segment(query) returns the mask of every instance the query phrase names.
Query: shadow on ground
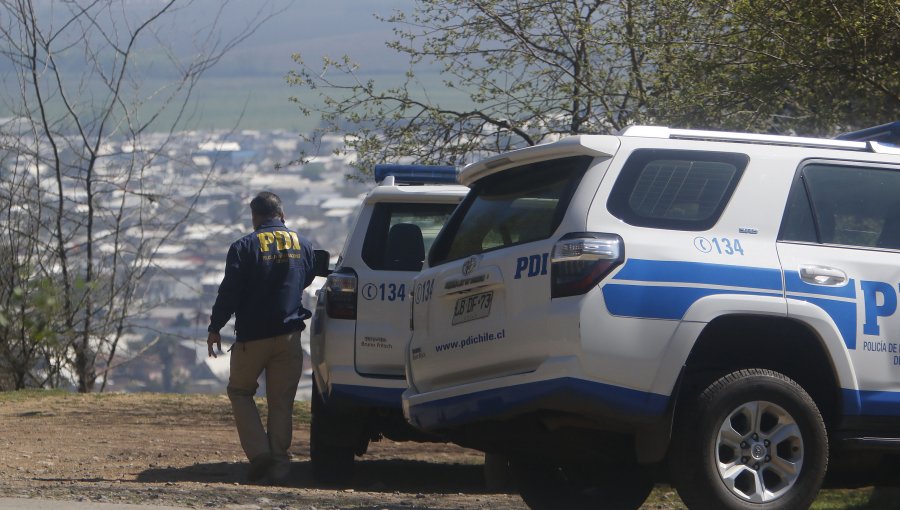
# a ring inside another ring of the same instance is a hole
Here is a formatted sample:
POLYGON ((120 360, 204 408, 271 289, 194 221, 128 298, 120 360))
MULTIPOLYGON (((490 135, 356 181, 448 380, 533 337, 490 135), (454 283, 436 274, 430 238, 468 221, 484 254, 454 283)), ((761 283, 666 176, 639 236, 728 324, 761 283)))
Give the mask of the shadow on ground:
MULTIPOLYGON (((396 459, 392 460, 357 460, 354 464, 354 471, 349 483, 326 486, 319 484, 313 479, 311 465, 307 460, 292 463, 291 481, 284 486, 298 488, 352 489, 362 491, 378 492, 451 493, 482 494, 490 492, 484 486, 483 469, 481 465, 443 464, 420 461, 396 459)), ((245 483, 248 463, 218 463, 200 464, 178 468, 155 468, 142 471, 137 478, 137 482, 154 483, 182 482, 219 483, 245 483)))

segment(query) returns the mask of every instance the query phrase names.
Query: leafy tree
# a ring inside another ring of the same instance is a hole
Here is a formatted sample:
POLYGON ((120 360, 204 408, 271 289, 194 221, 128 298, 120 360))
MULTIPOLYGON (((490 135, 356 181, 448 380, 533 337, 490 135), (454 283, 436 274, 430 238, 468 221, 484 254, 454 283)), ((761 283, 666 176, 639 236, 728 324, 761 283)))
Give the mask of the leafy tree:
MULTIPOLYGON (((37 195, 37 187, 24 166, 7 158, 0 158, 0 183, 0 211, 4 211, 0 225, 0 290, 0 390, 21 389, 28 387, 57 387, 61 381, 62 364, 64 349, 60 347, 58 332, 60 307, 54 280, 42 269, 41 254, 46 251, 46 243, 42 243, 36 233, 40 232, 40 207, 35 207, 34 200, 37 195)), ((0 138, 0 148, 8 141, 0 138)), ((0 150, 0 155, 10 155, 0 150)))
POLYGON ((860 2, 714 0, 418 0, 410 13, 398 12, 382 20, 395 26, 396 39, 388 45, 409 58, 410 66, 399 85, 388 86, 366 77, 366 69, 348 56, 324 59, 317 67, 295 53, 296 68, 288 75, 289 83, 319 92, 320 104, 295 99, 304 115, 321 114, 322 125, 312 138, 338 133, 344 136, 345 152, 357 155, 357 167, 366 174, 376 162, 412 160, 424 163, 462 164, 476 157, 549 141, 568 134, 612 132, 637 123, 713 129, 733 129, 829 135, 840 129, 857 128, 892 119, 898 113, 899 4, 894 0, 867 0, 860 2), (441 94, 428 78, 430 72, 439 72, 441 94), (446 90, 457 94, 448 100, 446 90))
POLYGON ((39 385, 53 384, 53 374, 35 372, 34 352, 45 352, 45 367, 66 367, 79 391, 90 392, 112 362, 129 320, 154 305, 143 300, 140 290, 154 270, 156 252, 191 214, 204 185, 189 184, 190 162, 169 160, 168 149, 177 139, 176 132, 189 115, 190 97, 198 80, 230 50, 274 14, 265 5, 233 38, 222 38, 217 19, 228 3, 219 3, 208 13, 210 21, 191 34, 197 50, 183 61, 157 30, 178 17, 187 3, 170 0, 148 3, 107 0, 45 2, 36 0, 0 0, 0 99, 14 118, 0 126, 0 207, 9 212, 0 224, 0 242, 12 261, 1 273, 0 301, 7 307, 0 339, 0 351, 15 374, 17 388, 26 380, 39 385), (171 80, 149 93, 142 81, 142 58, 152 66, 167 66, 171 80), (47 343, 46 330, 60 347, 53 352, 35 349, 47 343), (170 171, 154 180, 146 179, 148 171, 165 166, 170 171), (186 198, 169 193, 175 187, 192 191, 186 198), (53 291, 52 302, 45 297, 47 288, 53 291), (147 108, 151 98, 158 107, 147 108), (166 122, 163 113, 173 113, 166 122))
POLYGON ((321 68, 310 66, 299 53, 293 56, 299 67, 289 74, 290 83, 322 92, 322 105, 299 104, 304 114, 321 113, 324 123, 316 134, 345 133, 346 149, 359 155, 358 167, 367 172, 374 163, 411 158, 424 163, 460 164, 475 155, 493 153, 549 141, 564 135, 582 133, 607 133, 643 119, 648 99, 648 60, 643 36, 648 16, 653 17, 652 3, 642 0, 574 0, 565 2, 541 0, 419 0, 413 13, 398 12, 383 20, 396 25, 397 39, 389 47, 408 56, 411 64, 401 85, 384 88, 362 75, 359 66, 348 57, 324 60, 321 68), (439 67, 442 88, 458 91, 461 101, 431 101, 429 89, 419 80, 415 68, 439 67))
POLYGON ((676 83, 676 103, 685 113, 692 108, 697 115, 683 115, 687 125, 706 124, 712 127, 832 136, 839 130, 856 129, 895 120, 900 112, 900 41, 900 4, 893 0, 867 0, 858 2, 805 0, 766 2, 732 0, 727 2, 667 2, 668 17, 685 29, 667 41, 659 41, 672 56, 659 69, 676 83))

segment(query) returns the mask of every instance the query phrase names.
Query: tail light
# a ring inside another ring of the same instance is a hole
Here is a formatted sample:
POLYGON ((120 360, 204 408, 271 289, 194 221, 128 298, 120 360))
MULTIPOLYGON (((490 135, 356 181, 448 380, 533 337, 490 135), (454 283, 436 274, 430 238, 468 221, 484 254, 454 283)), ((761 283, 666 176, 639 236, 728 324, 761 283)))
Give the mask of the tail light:
POLYGON ((333 273, 327 277, 325 285, 325 294, 326 312, 328 317, 338 319, 348 319, 355 320, 357 316, 357 274, 351 269, 343 268, 333 273))
POLYGON ((584 294, 593 288, 614 269, 624 261, 624 243, 620 236, 612 234, 585 232, 567 234, 554 245, 551 261, 551 297, 556 298, 584 294))

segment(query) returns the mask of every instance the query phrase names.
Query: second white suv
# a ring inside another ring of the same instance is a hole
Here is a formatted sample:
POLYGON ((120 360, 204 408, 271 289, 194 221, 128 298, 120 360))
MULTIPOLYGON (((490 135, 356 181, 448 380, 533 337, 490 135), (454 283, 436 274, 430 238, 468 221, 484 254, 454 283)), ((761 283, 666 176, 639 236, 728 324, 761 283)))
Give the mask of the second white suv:
POLYGON ((370 441, 384 436, 394 440, 430 440, 435 437, 410 427, 402 417, 400 396, 406 385, 404 374, 404 354, 409 335, 410 294, 413 278, 422 268, 426 253, 444 223, 469 190, 458 184, 456 168, 406 165, 377 165, 375 174, 378 184, 365 198, 333 272, 319 292, 311 327, 310 348, 314 379, 312 396, 311 459, 314 476, 321 482, 341 482, 350 476, 354 456, 364 454, 370 441))
POLYGON ((616 136, 581 136, 491 157, 462 169, 459 180, 472 189, 431 248, 428 267, 416 279, 404 409, 412 424, 467 446, 507 456, 526 502, 534 508, 639 508, 656 480, 670 479, 691 510, 802 509, 810 506, 828 472, 830 485, 898 484, 900 438, 900 149, 871 140, 899 127, 891 125, 839 140, 638 127, 616 136))

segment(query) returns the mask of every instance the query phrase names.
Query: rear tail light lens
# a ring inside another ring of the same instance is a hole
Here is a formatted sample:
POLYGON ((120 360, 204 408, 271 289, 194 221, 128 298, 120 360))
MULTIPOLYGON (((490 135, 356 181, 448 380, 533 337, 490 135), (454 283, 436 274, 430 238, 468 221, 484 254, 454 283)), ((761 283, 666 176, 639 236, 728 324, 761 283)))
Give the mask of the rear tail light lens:
POLYGON ((328 317, 338 319, 348 319, 355 320, 357 316, 357 274, 351 269, 342 269, 333 273, 327 277, 325 285, 325 294, 326 312, 328 317))
POLYGON ((557 298, 584 294, 593 288, 614 269, 624 261, 624 244, 620 236, 612 234, 585 232, 567 234, 554 245, 551 261, 551 298, 557 298))

